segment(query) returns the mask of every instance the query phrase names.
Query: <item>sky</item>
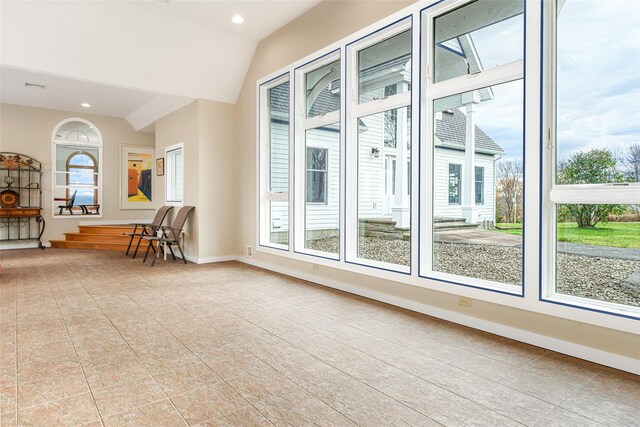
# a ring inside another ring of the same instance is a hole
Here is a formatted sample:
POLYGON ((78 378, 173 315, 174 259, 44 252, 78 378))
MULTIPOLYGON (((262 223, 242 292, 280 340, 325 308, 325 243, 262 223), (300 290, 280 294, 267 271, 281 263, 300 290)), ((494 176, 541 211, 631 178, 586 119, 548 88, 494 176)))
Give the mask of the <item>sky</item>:
MULTIPOLYGON (((640 0, 568 0, 560 12, 558 23, 558 75, 557 80, 558 112, 557 149, 558 159, 563 160, 578 152, 596 148, 605 148, 622 153, 633 143, 640 143, 640 0)), ((493 87, 495 99, 479 104, 476 116, 477 124, 505 150, 505 159, 522 158, 522 84, 509 83, 493 87)), ((471 33, 484 69, 522 58, 523 34, 523 20, 521 15, 471 33)))

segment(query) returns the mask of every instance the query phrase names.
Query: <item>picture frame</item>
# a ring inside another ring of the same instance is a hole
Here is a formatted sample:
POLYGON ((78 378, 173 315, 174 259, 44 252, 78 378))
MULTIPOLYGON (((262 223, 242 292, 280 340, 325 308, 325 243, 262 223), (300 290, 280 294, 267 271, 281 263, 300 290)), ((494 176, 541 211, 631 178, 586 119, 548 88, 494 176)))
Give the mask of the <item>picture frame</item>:
POLYGON ((155 209, 155 204, 153 201, 153 169, 155 153, 155 147, 120 144, 120 168, 119 172, 120 182, 120 210, 134 210, 155 209))
POLYGON ((164 157, 162 157, 157 159, 156 160, 156 176, 164 176, 164 157))

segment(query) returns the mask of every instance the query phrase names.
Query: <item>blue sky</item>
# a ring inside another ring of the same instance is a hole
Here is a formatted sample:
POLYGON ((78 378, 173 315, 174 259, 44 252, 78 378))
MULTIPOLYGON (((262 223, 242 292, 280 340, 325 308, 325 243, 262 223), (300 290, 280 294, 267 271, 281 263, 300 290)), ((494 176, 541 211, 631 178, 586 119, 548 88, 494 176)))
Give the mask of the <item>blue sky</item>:
MULTIPOLYGON (((558 35, 558 157, 561 161, 578 152, 596 148, 607 148, 615 152, 625 151, 630 144, 640 142, 640 0, 568 0, 559 14, 558 35)), ((511 83, 493 87, 495 99, 478 105, 477 124, 505 150, 507 159, 522 158, 522 84, 511 83)), ((472 33, 473 39, 485 69, 522 58, 523 34, 522 15, 472 33)))

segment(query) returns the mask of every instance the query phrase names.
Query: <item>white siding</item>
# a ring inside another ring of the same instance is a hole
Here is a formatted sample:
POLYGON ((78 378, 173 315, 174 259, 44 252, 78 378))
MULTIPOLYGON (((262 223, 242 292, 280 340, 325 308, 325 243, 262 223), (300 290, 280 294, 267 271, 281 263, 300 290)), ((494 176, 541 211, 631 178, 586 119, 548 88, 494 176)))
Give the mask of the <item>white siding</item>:
MULTIPOLYGON (((289 127, 287 123, 275 122, 272 121, 270 132, 271 136, 270 155, 270 163, 271 191, 278 192, 284 192, 288 191, 289 159, 289 127)), ((284 202, 272 202, 271 213, 271 223, 272 231, 284 231, 288 230, 288 203, 284 202)))
MULTIPOLYGON (((465 152, 443 148, 436 148, 434 158, 434 217, 449 217, 462 218, 462 205, 450 205, 448 199, 449 167, 450 163, 462 165, 462 176, 464 176, 465 161, 465 152)), ((478 215, 485 219, 490 220, 494 219, 495 194, 494 187, 494 168, 493 155, 476 154, 475 161, 475 166, 484 167, 484 204, 480 205, 476 205, 478 215)), ((461 194, 463 194, 465 182, 461 181, 461 194)))
MULTIPOLYGON (((314 147, 328 149, 327 204, 306 204, 306 224, 308 230, 335 229, 339 229, 340 163, 340 135, 338 131, 319 128, 307 130, 306 141, 307 147, 314 147)), ((301 183, 302 188, 306 188, 306 183, 301 183)))
POLYGON ((358 145, 358 218, 372 218, 384 216, 384 157, 382 153, 384 142, 384 112, 361 118, 363 123, 367 126, 367 130, 363 132, 359 132, 358 145), (373 156, 372 151, 373 147, 380 150, 380 156, 377 158, 373 156))

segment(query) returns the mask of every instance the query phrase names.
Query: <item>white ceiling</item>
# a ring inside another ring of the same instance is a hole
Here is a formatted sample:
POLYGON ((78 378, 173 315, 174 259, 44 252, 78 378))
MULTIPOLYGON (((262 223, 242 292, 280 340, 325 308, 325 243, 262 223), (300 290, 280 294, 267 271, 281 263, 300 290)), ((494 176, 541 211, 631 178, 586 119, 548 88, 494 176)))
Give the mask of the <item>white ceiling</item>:
POLYGON ((183 0, 158 1, 154 0, 124 1, 113 0, 93 1, 28 1, 0 0, 0 102, 74 111, 81 111, 127 118, 136 129, 148 128, 155 120, 197 98, 235 103, 258 42, 320 2, 316 0, 189 1, 183 0), (24 87, 26 81, 47 84, 47 90, 24 87), (246 18, 243 25, 232 24, 231 19, 236 13, 246 18), (93 106, 86 110, 78 105, 86 101, 93 106))

